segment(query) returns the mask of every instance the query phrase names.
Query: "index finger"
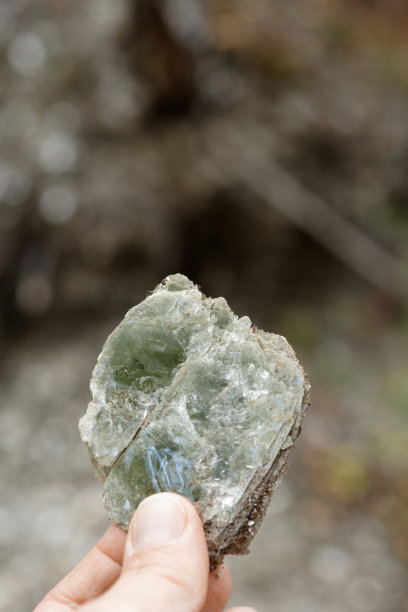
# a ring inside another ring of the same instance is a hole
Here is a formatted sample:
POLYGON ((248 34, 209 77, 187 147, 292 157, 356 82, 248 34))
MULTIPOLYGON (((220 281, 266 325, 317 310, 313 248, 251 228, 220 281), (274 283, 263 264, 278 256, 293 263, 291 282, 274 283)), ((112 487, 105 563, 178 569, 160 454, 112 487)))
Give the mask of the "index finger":
POLYGON ((111 525, 102 537, 78 565, 48 593, 35 609, 34 612, 68 612, 104 593, 117 579, 121 572, 126 537, 126 533, 115 525, 111 525))

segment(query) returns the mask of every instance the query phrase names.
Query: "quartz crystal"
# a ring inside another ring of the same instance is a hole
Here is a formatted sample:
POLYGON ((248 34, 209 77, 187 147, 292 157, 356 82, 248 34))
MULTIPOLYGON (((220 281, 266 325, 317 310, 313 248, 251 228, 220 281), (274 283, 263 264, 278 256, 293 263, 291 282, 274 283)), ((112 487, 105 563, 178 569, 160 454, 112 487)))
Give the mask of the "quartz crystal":
POLYGON ((80 431, 98 475, 104 482, 104 500, 108 515, 116 524, 126 529, 135 509, 144 498, 156 492, 172 491, 188 497, 198 508, 204 525, 212 568, 228 553, 244 553, 259 526, 271 497, 285 469, 288 451, 299 434, 301 421, 308 404, 308 381, 288 342, 281 336, 256 329, 247 316, 237 318, 223 298, 209 299, 185 276, 176 274, 165 278, 145 300, 130 310, 106 341, 93 372, 91 383, 92 400, 85 415, 80 422, 80 431))

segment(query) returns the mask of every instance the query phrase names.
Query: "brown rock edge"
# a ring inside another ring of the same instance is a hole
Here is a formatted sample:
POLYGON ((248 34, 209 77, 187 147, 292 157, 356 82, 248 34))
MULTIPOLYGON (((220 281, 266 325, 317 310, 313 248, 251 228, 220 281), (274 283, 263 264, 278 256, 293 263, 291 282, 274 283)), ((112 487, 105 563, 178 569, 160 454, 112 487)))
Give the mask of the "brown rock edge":
POLYGON ((304 393, 301 408, 288 435, 284 444, 267 472, 262 475, 262 471, 258 469, 239 502, 236 519, 226 527, 219 529, 214 521, 208 521, 204 523, 204 527, 210 559, 210 570, 214 569, 222 562, 225 555, 230 554, 237 554, 241 555, 249 553, 248 546, 256 534, 265 515, 273 494, 280 482, 288 466, 287 459, 290 450, 301 433, 301 425, 305 414, 310 405, 310 385, 308 379, 305 375, 305 382, 304 393))

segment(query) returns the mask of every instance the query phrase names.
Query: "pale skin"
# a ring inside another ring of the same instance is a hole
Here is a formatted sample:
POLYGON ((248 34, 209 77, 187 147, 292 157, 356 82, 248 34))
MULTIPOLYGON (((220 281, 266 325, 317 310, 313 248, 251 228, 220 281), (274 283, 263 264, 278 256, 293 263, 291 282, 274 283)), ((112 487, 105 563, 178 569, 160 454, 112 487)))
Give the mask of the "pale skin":
MULTIPOLYGON (((110 526, 103 536, 79 564, 49 592, 33 612, 70 612, 76 610, 90 612, 223 612, 231 593, 231 579, 229 571, 225 563, 209 574, 208 554, 201 520, 192 504, 186 498, 170 493, 160 493, 147 498, 138 508, 132 520, 128 534, 115 525, 110 526)), ((253 608, 243 607, 230 608, 227 612, 255 612, 253 608)))

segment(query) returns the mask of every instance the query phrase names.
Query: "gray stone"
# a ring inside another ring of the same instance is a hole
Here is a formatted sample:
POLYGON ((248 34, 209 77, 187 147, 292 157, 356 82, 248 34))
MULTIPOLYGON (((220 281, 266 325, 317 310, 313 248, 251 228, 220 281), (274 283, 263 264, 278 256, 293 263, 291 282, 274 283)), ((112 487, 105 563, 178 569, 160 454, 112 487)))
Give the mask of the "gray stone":
POLYGON ((104 501, 109 517, 117 524, 126 529, 136 507, 148 495, 161 491, 172 491, 185 496, 197 505, 204 524, 212 567, 216 566, 225 554, 245 552, 259 526, 271 497, 284 471, 288 452, 299 434, 301 422, 308 404, 309 383, 292 349, 284 337, 255 329, 248 317, 237 318, 223 298, 206 298, 186 276, 178 274, 168 277, 142 302, 130 310, 124 319, 108 338, 99 357, 91 379, 92 400, 85 415, 80 421, 80 431, 98 475, 104 482, 104 501))

